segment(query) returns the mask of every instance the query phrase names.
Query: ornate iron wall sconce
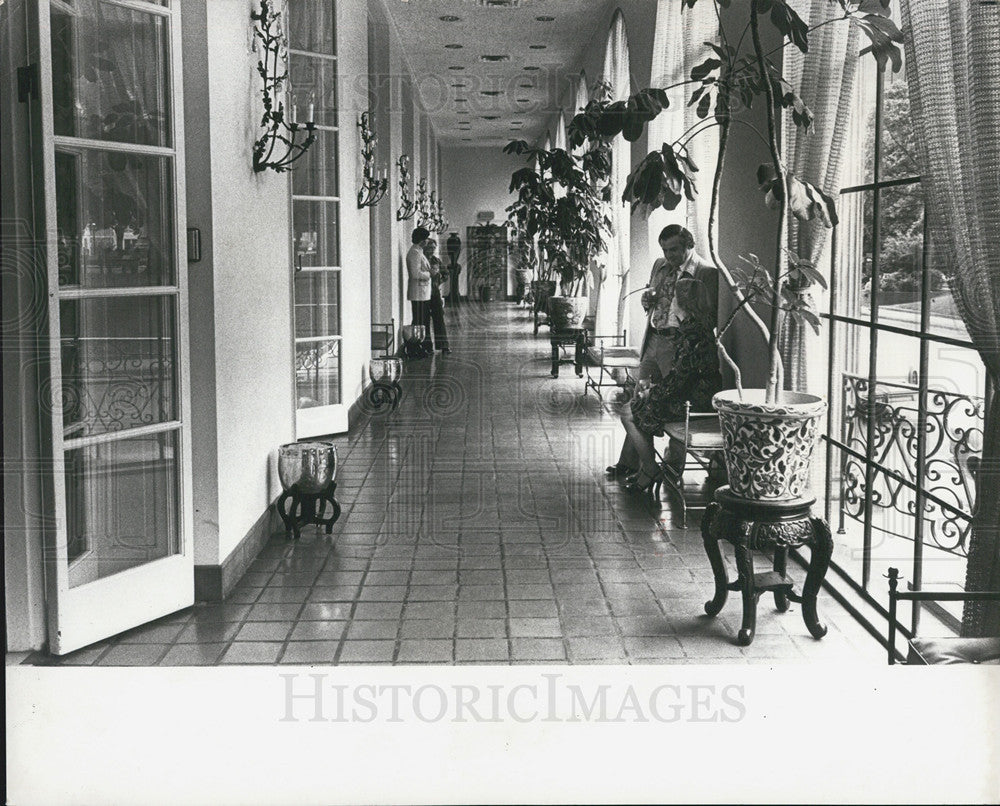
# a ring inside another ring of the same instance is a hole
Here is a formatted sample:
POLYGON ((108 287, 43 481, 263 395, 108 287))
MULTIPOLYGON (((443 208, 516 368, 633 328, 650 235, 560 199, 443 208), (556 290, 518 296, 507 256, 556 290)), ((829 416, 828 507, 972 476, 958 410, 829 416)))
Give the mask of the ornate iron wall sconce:
POLYGON ((250 11, 253 24, 254 50, 260 44, 263 52, 257 64, 257 71, 263 81, 262 92, 264 112, 260 123, 266 130, 254 144, 252 163, 254 172, 261 172, 268 168, 280 173, 288 170, 290 165, 304 154, 316 139, 314 117, 314 99, 311 95, 305 125, 297 123, 297 110, 293 97, 290 115, 286 115, 285 105, 282 99, 288 75, 287 42, 282 28, 281 11, 273 8, 270 0, 260 0, 260 13, 250 11), (304 131, 305 140, 298 139, 304 131))
POLYGON ((403 154, 397 159, 397 165, 399 172, 399 177, 398 184, 400 192, 400 200, 396 215, 397 221, 409 220, 416 214, 417 208, 410 196, 408 184, 409 180, 409 155, 403 154))
POLYGON ((430 205, 426 179, 422 178, 417 183, 415 198, 416 217, 417 225, 430 229, 431 220, 430 217, 430 205))
POLYGON ((363 164, 361 186, 357 195, 358 208, 371 207, 376 205, 384 197, 388 187, 388 177, 385 168, 379 176, 375 164, 375 146, 377 142, 377 138, 370 126, 369 112, 365 111, 360 116, 358 124, 361 131, 362 146, 361 153, 363 164))

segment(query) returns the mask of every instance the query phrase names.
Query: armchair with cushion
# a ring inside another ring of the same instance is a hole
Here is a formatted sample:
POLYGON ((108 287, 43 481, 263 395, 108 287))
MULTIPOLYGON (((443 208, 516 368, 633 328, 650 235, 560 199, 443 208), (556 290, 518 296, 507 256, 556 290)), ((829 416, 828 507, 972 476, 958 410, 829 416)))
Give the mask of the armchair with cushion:
MULTIPOLYGON (((908 641, 908 652, 904 662, 909 665, 968 664, 1000 664, 1000 637, 937 637, 921 638, 913 634, 908 641)), ((890 665, 896 663, 897 606, 899 601, 1000 601, 1000 591, 979 591, 975 592, 955 591, 946 592, 922 591, 900 591, 898 587, 900 576, 897 568, 888 568, 889 588, 888 661, 890 665)))

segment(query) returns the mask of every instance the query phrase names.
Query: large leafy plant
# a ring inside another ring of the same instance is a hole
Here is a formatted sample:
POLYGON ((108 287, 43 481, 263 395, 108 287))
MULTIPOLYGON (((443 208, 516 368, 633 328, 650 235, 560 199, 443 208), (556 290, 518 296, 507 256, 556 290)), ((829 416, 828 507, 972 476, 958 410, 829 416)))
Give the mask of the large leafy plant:
POLYGON ((630 174, 621 200, 634 208, 673 210, 685 200, 694 200, 697 168, 690 156, 688 145, 694 137, 711 128, 719 128, 719 150, 712 182, 709 226, 710 256, 738 300, 735 312, 719 330, 719 351, 735 372, 740 387, 739 369, 721 344, 721 336, 741 310, 751 317, 768 343, 769 365, 766 400, 775 402, 783 380, 778 338, 785 315, 818 329, 819 321, 804 290, 812 283, 824 284, 824 279, 806 259, 788 250, 788 226, 791 215, 802 221, 817 219, 830 228, 838 223, 834 200, 816 185, 787 169, 778 139, 778 117, 787 109, 794 125, 809 131, 814 115, 771 57, 790 45, 808 54, 810 34, 819 27, 835 23, 857 25, 870 41, 870 51, 882 70, 891 63, 894 72, 903 64, 899 47, 904 38, 890 17, 890 0, 830 0, 831 17, 809 26, 787 0, 680 0, 684 8, 692 8, 699 2, 712 2, 720 22, 718 42, 706 42, 713 54, 693 68, 688 79, 673 87, 644 89, 624 101, 609 104, 595 115, 578 115, 569 127, 570 143, 579 143, 594 135, 606 139, 620 134, 628 141, 638 140, 647 124, 670 105, 667 90, 686 84, 694 88, 689 100, 701 122, 676 140, 650 152, 630 174), (715 233, 720 189, 730 132, 735 125, 745 127, 767 144, 770 160, 756 168, 756 178, 766 206, 777 212, 778 223, 774 264, 765 268, 754 255, 745 258, 750 270, 733 272, 719 258, 715 233), (747 8, 747 21, 735 39, 727 34, 720 9, 731 7, 747 8), (759 130, 744 114, 762 97, 766 108, 766 131, 759 130), (781 45, 766 51, 762 43, 761 28, 770 24, 781 36, 781 45), (770 309, 770 321, 766 325, 751 303, 765 301, 770 309), (750 52, 741 53, 741 44, 749 38, 750 52))
MULTIPOLYGON (((607 204, 611 201, 610 178, 611 164, 610 147, 606 139, 595 138, 586 149, 536 149, 523 140, 512 141, 504 149, 505 153, 523 156, 533 165, 517 170, 511 177, 510 190, 517 193, 517 199, 507 210, 509 224, 522 242, 532 243, 537 239, 542 255, 542 279, 559 277, 563 294, 576 295, 582 290, 590 263, 607 250, 606 238, 612 233, 607 204)), ((596 116, 608 105, 606 101, 596 100, 587 107, 596 116)))

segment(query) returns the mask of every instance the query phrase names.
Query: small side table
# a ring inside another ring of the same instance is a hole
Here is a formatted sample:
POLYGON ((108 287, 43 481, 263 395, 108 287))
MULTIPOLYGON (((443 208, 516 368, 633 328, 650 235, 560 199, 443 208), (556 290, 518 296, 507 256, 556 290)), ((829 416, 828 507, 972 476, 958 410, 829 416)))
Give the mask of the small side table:
POLYGON ((574 355, 573 360, 577 377, 583 377, 582 359, 584 347, 584 328, 569 328, 562 330, 551 330, 550 338, 552 361, 551 376, 557 379, 559 375, 559 365, 563 360, 560 355, 560 346, 574 345, 574 355))
POLYGON ((288 536, 296 540, 300 538, 300 527, 310 524, 324 525, 327 535, 332 534, 332 525, 340 518, 341 508, 334 496, 337 482, 332 481, 320 493, 306 493, 299 491, 298 485, 293 485, 279 496, 276 506, 288 536), (329 502, 331 509, 331 515, 324 517, 329 502))
POLYGON ((779 502, 752 501, 734 495, 727 485, 716 491, 715 500, 706 510, 702 523, 702 539, 715 577, 715 596, 704 605, 707 615, 715 616, 723 609, 729 591, 741 591, 743 606, 742 624, 738 636, 738 644, 745 647, 752 643, 756 627, 756 609, 760 594, 773 592, 776 608, 781 612, 787 611, 790 602, 801 603, 804 622, 813 637, 820 640, 828 631, 817 617, 817 596, 828 569, 833 550, 833 540, 829 527, 823 519, 812 517, 811 510, 816 498, 779 502), (808 545, 812 553, 801 595, 795 590, 793 581, 786 575, 787 550, 808 545), (721 538, 733 544, 739 578, 730 584, 718 542, 721 538), (753 552, 773 550, 773 571, 754 574, 753 552))

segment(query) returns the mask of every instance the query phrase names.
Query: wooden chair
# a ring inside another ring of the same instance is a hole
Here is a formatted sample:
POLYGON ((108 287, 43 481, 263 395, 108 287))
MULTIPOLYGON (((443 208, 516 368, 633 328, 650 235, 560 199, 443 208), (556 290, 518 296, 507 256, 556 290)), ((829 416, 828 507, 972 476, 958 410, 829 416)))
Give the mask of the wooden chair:
MULTIPOLYGON (((913 634, 908 638, 908 651, 904 662, 909 665, 965 664, 1000 664, 1000 636, 975 638, 948 637, 920 638, 913 634)), ((979 591, 975 592, 955 591, 900 591, 898 587, 900 576, 897 568, 889 568, 886 576, 889 581, 889 619, 887 647, 888 651, 888 662, 891 666, 896 663, 897 606, 899 601, 1000 601, 1000 591, 979 591)))
POLYGON ((394 319, 389 323, 371 323, 371 352, 373 358, 388 358, 393 356, 395 352, 395 328, 394 319))
POLYGON ((640 360, 638 349, 627 346, 627 331, 610 336, 588 336, 585 350, 589 363, 585 365, 586 377, 584 391, 585 396, 589 389, 593 389, 598 397, 602 399, 601 389, 607 387, 624 388, 630 381, 634 384, 633 372, 638 370, 640 360), (616 373, 620 373, 620 377, 616 377, 616 373))
POLYGON ((682 506, 682 517, 681 528, 687 528, 687 510, 692 509, 705 509, 709 503, 693 505, 688 502, 684 489, 684 474, 687 470, 699 468, 712 475, 714 471, 713 460, 722 461, 724 444, 717 412, 692 412, 690 402, 685 404, 685 417, 683 421, 667 424, 663 430, 668 441, 665 451, 656 450, 665 483, 677 494, 682 506), (679 468, 670 462, 671 446, 677 451, 683 450, 684 462, 679 468))

